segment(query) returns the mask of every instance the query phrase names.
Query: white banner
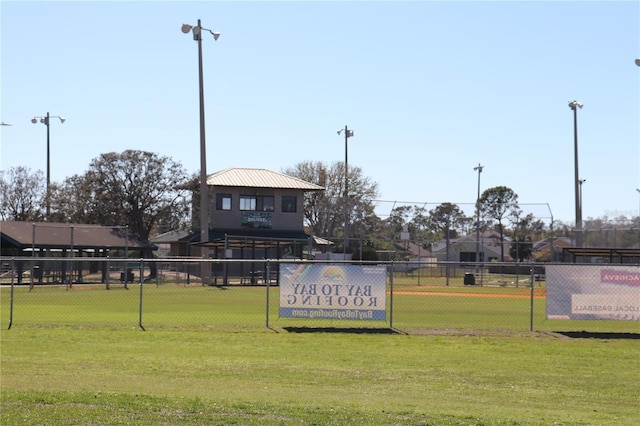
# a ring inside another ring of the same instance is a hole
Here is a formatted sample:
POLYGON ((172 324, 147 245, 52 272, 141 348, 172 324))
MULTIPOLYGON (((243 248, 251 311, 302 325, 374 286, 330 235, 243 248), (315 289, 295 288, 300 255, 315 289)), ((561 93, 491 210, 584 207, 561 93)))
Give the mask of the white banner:
POLYGON ((280 293, 280 317, 319 319, 365 320, 386 320, 386 268, 382 266, 322 264, 281 264, 279 285, 280 293))
POLYGON ((611 265, 551 265, 546 267, 546 309, 547 319, 599 319, 640 321, 640 268, 611 265))

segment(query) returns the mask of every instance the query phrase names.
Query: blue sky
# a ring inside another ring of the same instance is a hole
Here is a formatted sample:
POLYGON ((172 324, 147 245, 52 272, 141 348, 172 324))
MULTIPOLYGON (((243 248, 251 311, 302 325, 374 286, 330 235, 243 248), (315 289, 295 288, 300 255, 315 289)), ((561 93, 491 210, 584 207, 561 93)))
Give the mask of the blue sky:
POLYGON ((442 202, 456 202, 470 215, 477 195, 478 174, 472 168, 482 163, 481 190, 502 184, 516 191, 524 210, 546 221, 552 218, 571 224, 575 218, 573 116, 567 102, 576 99, 585 104, 578 114, 579 166, 583 187, 583 217, 637 216, 640 205, 640 68, 633 63, 640 55, 640 1, 384 2, 239 2, 48 2, 0 1, 1 73, 0 120, 13 126, 0 128, 2 170, 19 165, 46 172, 46 126, 29 121, 35 116, 61 115, 68 121, 51 123, 51 181, 86 172, 90 161, 105 152, 139 148, 173 158, 194 174, 199 170, 199 131, 197 42, 180 31, 182 23, 195 24, 223 33, 217 42, 205 35, 203 46, 208 173, 230 167, 256 167, 279 171, 303 161, 344 162, 344 138, 335 132, 346 125, 356 133, 349 141, 349 164, 362 168, 363 174, 379 184, 379 214, 384 217, 394 205, 415 204, 431 209, 442 202))

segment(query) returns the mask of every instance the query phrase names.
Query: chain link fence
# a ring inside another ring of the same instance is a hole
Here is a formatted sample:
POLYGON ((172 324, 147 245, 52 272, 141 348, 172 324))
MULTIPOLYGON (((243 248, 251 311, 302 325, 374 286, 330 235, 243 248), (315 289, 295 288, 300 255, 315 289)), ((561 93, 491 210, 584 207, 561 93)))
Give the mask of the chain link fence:
POLYGON ((498 263, 468 264, 449 262, 375 262, 276 260, 208 260, 188 258, 162 259, 59 258, 2 257, 0 277, 1 326, 78 327, 198 328, 236 328, 261 326, 273 328, 337 328, 394 330, 413 334, 453 330, 473 332, 505 330, 516 332, 570 330, 640 333, 640 265, 498 263))

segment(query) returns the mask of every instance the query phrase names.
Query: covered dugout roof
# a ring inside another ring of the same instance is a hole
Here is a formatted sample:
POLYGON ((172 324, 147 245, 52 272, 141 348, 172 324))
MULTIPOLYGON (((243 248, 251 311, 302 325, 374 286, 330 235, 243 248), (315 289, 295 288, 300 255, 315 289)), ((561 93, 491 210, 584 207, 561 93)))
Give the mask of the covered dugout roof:
POLYGON ((41 249, 67 249, 71 247, 75 249, 140 249, 150 247, 136 237, 129 234, 126 227, 114 227, 95 225, 44 222, 0 221, 0 234, 3 255, 8 248, 19 251, 32 248, 41 249))
MULTIPOLYGON (((231 248, 248 247, 252 246, 266 248, 278 245, 295 244, 308 244, 311 236, 302 231, 294 231, 272 230, 246 228, 244 229, 210 229, 209 234, 209 241, 205 244, 200 243, 200 237, 199 233, 192 233, 181 238, 179 242, 194 244, 209 247, 226 247, 231 248)), ((152 239, 157 243, 171 241, 162 241, 158 239, 152 239)))
MULTIPOLYGON (((310 243, 309 238, 312 238, 311 242, 316 246, 324 246, 333 245, 334 243, 330 241, 316 236, 312 236, 300 231, 252 231, 245 229, 240 230, 211 230, 209 243, 205 246, 214 247, 225 247, 225 242, 227 242, 229 248, 251 247, 252 246, 264 248, 268 248, 278 245, 286 245, 291 243, 306 244, 310 243)), ((199 245, 199 234, 191 233, 183 230, 164 233, 151 239, 151 243, 158 244, 180 243, 187 244, 194 244, 199 245)))
POLYGON ((572 255, 574 261, 579 257, 591 257, 608 258, 610 262, 617 261, 626 263, 633 258, 640 258, 640 248, 589 248, 565 247, 563 250, 563 254, 567 254, 572 255))

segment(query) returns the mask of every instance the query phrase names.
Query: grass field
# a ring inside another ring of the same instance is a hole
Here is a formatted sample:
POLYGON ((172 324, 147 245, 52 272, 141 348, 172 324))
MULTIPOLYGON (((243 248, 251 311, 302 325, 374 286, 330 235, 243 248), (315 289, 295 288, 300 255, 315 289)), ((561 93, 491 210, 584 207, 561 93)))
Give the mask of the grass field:
POLYGON ((551 321, 544 319, 544 286, 534 288, 534 331, 530 333, 530 288, 469 288, 459 285, 447 288, 432 282, 424 285, 398 284, 394 296, 393 329, 388 320, 368 323, 278 319, 278 288, 270 289, 268 329, 266 325, 266 287, 209 287, 169 284, 143 286, 142 319, 146 332, 139 328, 139 286, 105 288, 101 286, 45 287, 15 289, 13 328, 8 330, 9 289, 0 289, 1 425, 219 424, 268 425, 310 424, 433 425, 637 425, 640 408, 640 327, 637 322, 592 321, 551 321))

